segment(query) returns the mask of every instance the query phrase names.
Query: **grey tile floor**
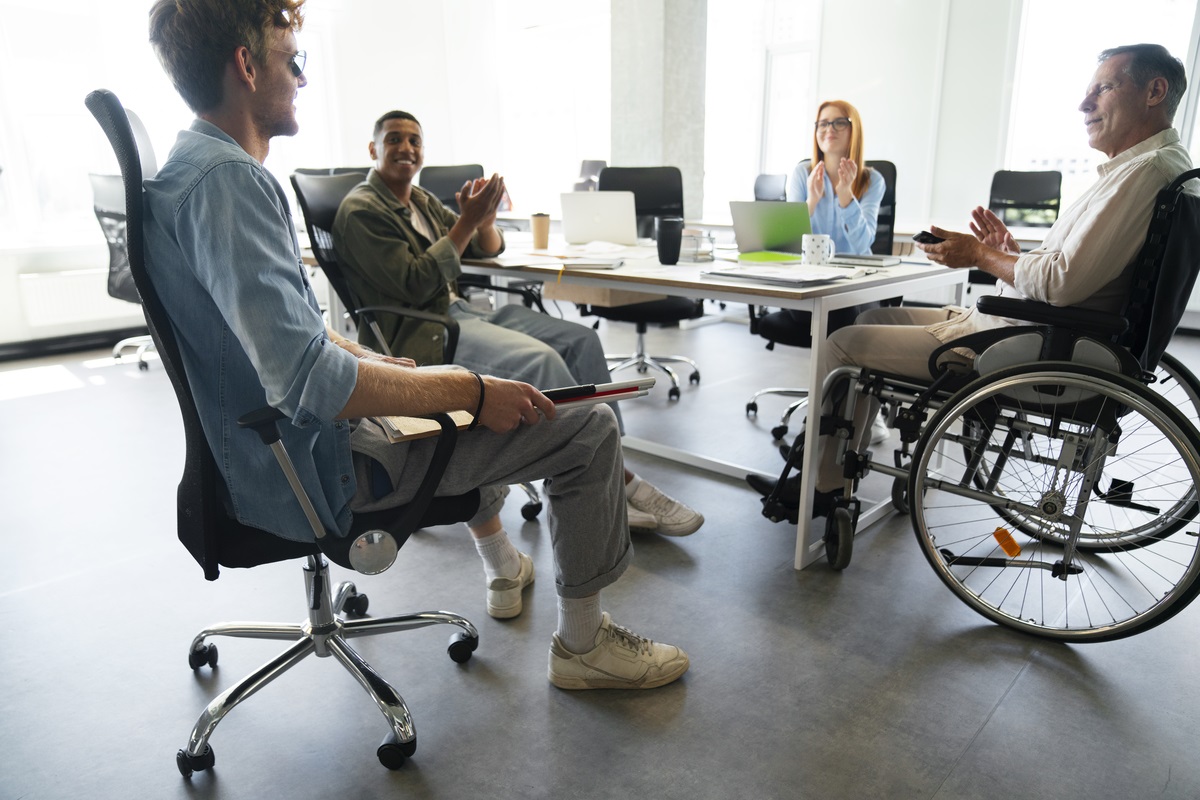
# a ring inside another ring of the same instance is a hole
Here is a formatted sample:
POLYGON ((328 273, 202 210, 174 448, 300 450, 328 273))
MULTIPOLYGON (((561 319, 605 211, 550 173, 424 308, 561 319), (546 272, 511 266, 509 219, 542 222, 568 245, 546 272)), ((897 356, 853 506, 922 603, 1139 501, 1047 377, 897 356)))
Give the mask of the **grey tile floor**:
MULTIPOLYGON (((390 573, 357 581, 377 614, 449 607, 479 625, 482 645, 471 663, 456 666, 444 654, 448 632, 433 628, 355 642, 362 653, 401 690, 415 716, 420 743, 415 757, 396 773, 379 767, 373 751, 385 731, 382 718, 352 679, 331 660, 309 659, 230 714, 213 735, 216 770, 183 781, 173 763, 198 714, 213 695, 281 650, 280 644, 220 639, 220 666, 194 674, 185 666, 188 643, 203 624, 230 619, 297 621, 303 617, 301 572, 295 563, 227 572, 209 584, 174 537, 173 493, 183 455, 180 428, 170 387, 157 363, 147 373, 90 354, 0 365, 0 437, 6 579, 0 587, 0 682, 6 694, 0 722, 0 798, 524 797, 789 798, 1192 798, 1200 796, 1197 608, 1134 639, 1092 646, 1064 646, 1018 635, 988 623, 952 598, 926 566, 903 516, 889 518, 859 535, 851 568, 837 574, 820 564, 799 573, 792 568, 795 534, 760 517, 755 496, 742 484, 635 454, 628 459, 635 470, 704 511, 708 523, 690 538, 637 537, 635 565, 603 598, 618 621, 689 650, 693 669, 677 684, 650 692, 562 693, 545 679, 546 653, 556 614, 551 580, 534 583, 522 617, 502 624, 487 617, 479 563, 464 528, 423 531, 408 542, 390 573)), ((689 353, 700 361, 704 380, 672 405, 663 390, 625 406, 629 431, 774 471, 780 465, 768 432, 783 401, 764 401, 761 420, 744 417, 748 389, 800 374, 804 353, 765 350, 736 323, 651 333, 652 350, 689 353)), ((541 576, 553 574, 544 522, 524 523, 513 502, 503 516, 514 541, 533 555, 541 576)), ((606 323, 601 333, 615 350, 631 346, 632 332, 606 323)), ((1171 350, 1200 366, 1200 342, 1180 338, 1171 350)))

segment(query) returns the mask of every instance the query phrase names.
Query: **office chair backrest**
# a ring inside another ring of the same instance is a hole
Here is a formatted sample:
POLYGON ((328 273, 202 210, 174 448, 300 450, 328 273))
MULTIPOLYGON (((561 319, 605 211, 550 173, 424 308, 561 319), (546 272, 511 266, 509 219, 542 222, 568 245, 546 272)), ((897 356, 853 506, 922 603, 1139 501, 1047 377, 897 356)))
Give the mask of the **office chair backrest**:
POLYGON ((679 168, 671 166, 655 167, 607 167, 601 170, 598 179, 598 191, 632 191, 635 196, 635 212, 638 222, 638 236, 645 238, 653 235, 654 216, 684 216, 682 176, 679 168))
POLYGON ((1153 372, 1181 320, 1200 269, 1200 197, 1184 192, 1182 187, 1190 180, 1200 179, 1200 169, 1194 169, 1179 176, 1157 196, 1145 242, 1137 257, 1129 301, 1124 315, 1131 325, 1122 341, 1148 374, 1153 372))
POLYGON ((219 489, 221 479, 203 431, 196 406, 183 371, 180 349, 167 313, 149 278, 144 255, 144 215, 142 195, 143 164, 147 163, 140 149, 132 122, 115 95, 107 90, 95 90, 87 96, 85 103, 106 134, 116 154, 124 183, 127 226, 126 238, 131 272, 142 300, 142 309, 165 371, 171 380, 183 419, 186 443, 184 472, 178 487, 177 504, 177 536, 203 569, 208 581, 219 577, 219 566, 247 566, 298 557, 317 552, 316 544, 289 542, 256 529, 238 525, 218 516, 214 511, 221 508, 219 489))
POLYGON ((365 179, 367 175, 370 171, 372 167, 333 167, 329 168, 297 168, 294 172, 305 175, 344 175, 355 174, 359 175, 361 179, 365 179))
POLYGON ((870 160, 865 162, 866 166, 879 172, 885 183, 885 190, 877 218, 877 226, 876 235, 872 245, 872 253, 887 255, 891 255, 893 251, 895 218, 896 210, 896 185, 897 175, 894 163, 882 160, 870 160))
POLYGON ((1054 223, 1057 218, 1060 206, 1062 174, 1058 171, 1015 171, 1001 170, 994 174, 989 197, 989 208, 1008 225, 1048 227, 1054 223))
POLYGON ((754 185, 754 200, 759 201, 785 201, 787 176, 783 174, 759 174, 756 179, 754 185))
POLYGON ((334 174, 297 170, 290 178, 299 204, 315 257, 339 299, 357 325, 358 321, 357 309, 360 305, 349 285, 339 264, 334 250, 331 231, 339 206, 348 193, 365 178, 365 174, 352 171, 334 174))
POLYGON ((421 171, 418 178, 418 184, 436 197, 448 208, 456 213, 460 211, 455 195, 468 181, 484 177, 483 165, 475 164, 465 164, 463 165, 437 166, 425 166, 421 171))
POLYGON ((107 290, 110 296, 133 303, 141 303, 130 269, 128 252, 126 243, 127 223, 125 208, 124 184, 121 175, 107 175, 89 174, 93 192, 95 214, 105 235, 109 253, 109 267, 107 290))

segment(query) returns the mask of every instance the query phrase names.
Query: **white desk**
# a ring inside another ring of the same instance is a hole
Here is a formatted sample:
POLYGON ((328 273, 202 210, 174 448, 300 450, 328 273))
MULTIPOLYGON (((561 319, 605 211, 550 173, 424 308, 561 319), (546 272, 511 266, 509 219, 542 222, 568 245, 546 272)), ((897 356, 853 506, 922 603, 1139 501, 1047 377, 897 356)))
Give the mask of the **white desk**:
MULTIPOLYGON (((704 276, 701 271, 712 267, 712 263, 665 266, 652 261, 633 261, 620 269, 602 270, 575 268, 564 271, 552 266, 491 266, 483 264, 464 264, 464 271, 489 275, 631 291, 655 292, 700 299, 713 299, 727 302, 767 305, 810 311, 812 316, 812 342, 822 344, 813 348, 808 385, 818 392, 827 372, 825 354, 829 312, 839 308, 947 287, 954 289, 956 303, 962 303, 967 270, 951 270, 935 265, 906 263, 851 280, 795 288, 704 276)), ((815 447, 807 447, 804 454, 795 565, 800 570, 823 555, 823 533, 811 531, 810 509, 817 466, 815 447)), ((740 479, 754 470, 664 444, 626 435, 623 446, 740 479)), ((889 502, 863 510, 859 523, 862 530, 888 512, 889 502)), ((819 430, 820 403, 808 403, 807 431, 819 430)), ((511 249, 504 257, 509 264, 518 260, 511 249)))

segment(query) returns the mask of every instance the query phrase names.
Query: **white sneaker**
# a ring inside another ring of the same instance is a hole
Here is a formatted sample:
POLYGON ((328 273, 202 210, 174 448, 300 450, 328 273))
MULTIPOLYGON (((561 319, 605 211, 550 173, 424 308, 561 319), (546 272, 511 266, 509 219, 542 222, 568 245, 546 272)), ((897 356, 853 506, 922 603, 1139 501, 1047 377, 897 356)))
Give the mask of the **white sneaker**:
POLYGON ((684 536, 693 533, 701 527, 705 518, 699 513, 665 494, 643 479, 639 487, 628 501, 628 505, 632 508, 653 516, 656 520, 658 533, 669 536, 684 536))
POLYGON ((631 531, 642 532, 655 532, 658 528, 658 520, 654 515, 640 510, 627 501, 626 505, 627 509, 628 526, 631 531))
POLYGON ((640 688, 645 689, 654 688, 673 682, 689 669, 689 657, 678 647, 653 642, 613 623, 609 614, 605 612, 592 650, 584 654, 575 654, 565 648, 556 633, 553 637, 550 650, 548 675, 551 683, 559 688, 571 690, 613 688, 620 689, 640 688))
POLYGON ((487 585, 487 612, 492 618, 507 619, 518 616, 523 608, 522 591, 534 581, 534 566, 531 558, 527 554, 519 552, 520 569, 517 578, 494 578, 487 585))
POLYGON ((871 432, 870 445, 874 446, 882 444, 890 439, 891 431, 887 426, 884 417, 882 413, 877 413, 872 423, 871 432))

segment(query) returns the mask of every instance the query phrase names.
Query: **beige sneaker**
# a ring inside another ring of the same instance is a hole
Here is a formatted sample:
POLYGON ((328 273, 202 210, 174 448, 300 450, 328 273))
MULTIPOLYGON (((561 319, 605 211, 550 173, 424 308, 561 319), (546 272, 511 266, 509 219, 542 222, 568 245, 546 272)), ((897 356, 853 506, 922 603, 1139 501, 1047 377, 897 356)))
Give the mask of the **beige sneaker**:
POLYGON ((704 517, 693 509, 667 495, 643 479, 641 484, 628 501, 628 506, 652 517, 656 520, 656 531, 660 534, 670 536, 686 536, 698 530, 704 524, 704 517))
POLYGON ((632 504, 627 501, 627 508, 628 526, 631 531, 649 533, 658 530, 658 519, 652 514, 635 508, 632 504))
POLYGON ((613 623, 609 614, 605 612, 592 650, 584 654, 575 654, 566 649, 557 635, 553 636, 549 657, 549 681, 559 688, 571 690, 614 688, 619 689, 651 689, 673 682, 689 669, 689 657, 678 647, 653 642, 613 623))
POLYGON ((534 567, 531 557, 524 553, 519 553, 520 569, 517 578, 495 578, 488 583, 487 592, 487 611, 492 618, 506 619, 518 616, 523 608, 522 591, 534 581, 534 567))

